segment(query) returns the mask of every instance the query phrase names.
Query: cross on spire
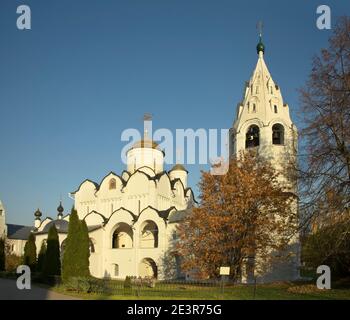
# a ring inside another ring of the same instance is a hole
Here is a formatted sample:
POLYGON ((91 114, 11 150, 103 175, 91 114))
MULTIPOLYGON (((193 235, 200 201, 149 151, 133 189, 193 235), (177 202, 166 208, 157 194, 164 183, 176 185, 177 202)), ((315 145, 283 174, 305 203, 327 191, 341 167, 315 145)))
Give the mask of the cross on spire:
POLYGON ((262 21, 259 21, 256 26, 259 33, 259 42, 257 46, 257 52, 260 57, 260 51, 263 55, 265 51, 265 47, 262 41, 263 28, 263 24, 262 21))
POLYGON ((257 29, 259 33, 259 37, 262 38, 263 30, 263 28, 264 26, 262 21, 259 21, 257 24, 257 29))
POLYGON ((143 117, 144 127, 144 139, 147 139, 148 137, 149 131, 150 127, 149 129, 149 124, 152 120, 152 114, 148 113, 145 113, 143 117))

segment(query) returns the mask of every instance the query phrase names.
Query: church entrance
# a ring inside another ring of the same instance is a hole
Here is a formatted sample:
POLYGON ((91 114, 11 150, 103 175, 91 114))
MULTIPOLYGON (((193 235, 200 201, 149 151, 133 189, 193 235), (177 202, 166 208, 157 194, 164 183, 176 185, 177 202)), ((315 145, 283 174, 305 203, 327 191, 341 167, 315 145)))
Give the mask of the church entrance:
POLYGON ((157 266, 153 259, 149 258, 145 258, 143 259, 142 259, 139 265, 139 276, 143 278, 145 277, 156 278, 157 278, 157 266))

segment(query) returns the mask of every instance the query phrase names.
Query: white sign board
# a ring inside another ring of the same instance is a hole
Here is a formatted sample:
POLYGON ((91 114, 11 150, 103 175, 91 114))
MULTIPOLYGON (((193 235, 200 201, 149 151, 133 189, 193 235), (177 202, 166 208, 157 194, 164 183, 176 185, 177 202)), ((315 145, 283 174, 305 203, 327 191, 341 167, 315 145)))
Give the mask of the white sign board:
POLYGON ((230 275, 230 267, 220 267, 220 275, 230 275))

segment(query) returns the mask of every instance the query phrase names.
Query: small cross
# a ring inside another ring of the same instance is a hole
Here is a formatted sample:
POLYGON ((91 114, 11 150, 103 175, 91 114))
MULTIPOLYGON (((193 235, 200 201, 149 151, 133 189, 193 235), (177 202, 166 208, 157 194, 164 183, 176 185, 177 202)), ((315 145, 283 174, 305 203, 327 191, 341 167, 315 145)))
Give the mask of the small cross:
POLYGON ((152 119, 152 114, 148 113, 145 113, 143 117, 143 120, 146 121, 151 121, 152 119))
POLYGON ((153 121, 152 120, 152 114, 148 113, 145 113, 143 117, 144 127, 144 138, 146 139, 150 137, 148 137, 149 131, 149 122, 153 121))
POLYGON ((259 21, 257 24, 257 29, 259 33, 259 36, 262 37, 263 29, 264 26, 262 21, 259 21))

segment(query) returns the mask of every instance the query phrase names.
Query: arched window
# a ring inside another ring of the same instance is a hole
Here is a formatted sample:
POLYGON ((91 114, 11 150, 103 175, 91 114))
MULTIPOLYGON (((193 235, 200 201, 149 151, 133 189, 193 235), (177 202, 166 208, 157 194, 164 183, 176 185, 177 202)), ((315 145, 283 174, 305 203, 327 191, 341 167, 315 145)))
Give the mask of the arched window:
POLYGON ((253 125, 249 127, 246 134, 246 148, 249 148, 259 146, 259 128, 257 125, 253 125))
POLYGON ((142 224, 141 228, 140 243, 140 247, 143 248, 157 248, 158 246, 158 228, 156 224, 152 221, 146 221, 142 224))
POLYGON ((114 232, 112 236, 112 248, 117 249, 123 249, 132 248, 133 246, 133 233, 132 229, 128 224, 124 223, 119 223, 114 232))
POLYGON ((257 104, 253 103, 253 108, 252 112, 255 113, 256 113, 256 105, 257 104))
POLYGON ((110 190, 115 189, 116 189, 116 181, 113 177, 111 180, 110 178, 109 184, 109 188, 110 190))
POLYGON ((277 105, 274 105, 274 113, 278 114, 276 113, 278 113, 278 109, 277 105))
POLYGON ((114 276, 117 277, 119 276, 119 266, 120 265, 116 264, 114 266, 114 276))
POLYGON ((283 145, 284 143, 284 127, 280 124, 274 124, 272 128, 272 141, 274 145, 283 145))

